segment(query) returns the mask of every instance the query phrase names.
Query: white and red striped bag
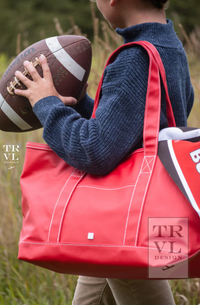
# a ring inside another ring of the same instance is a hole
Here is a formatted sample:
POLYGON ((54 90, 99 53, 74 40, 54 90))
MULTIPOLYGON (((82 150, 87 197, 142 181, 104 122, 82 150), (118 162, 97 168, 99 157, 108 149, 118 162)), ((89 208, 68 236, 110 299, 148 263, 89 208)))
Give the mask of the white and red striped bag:
POLYGON ((187 199, 200 217, 200 193, 199 189, 200 185, 199 181, 200 175, 200 129, 191 128, 185 127, 172 127, 161 130, 159 134, 159 144, 158 155, 168 173, 187 199))

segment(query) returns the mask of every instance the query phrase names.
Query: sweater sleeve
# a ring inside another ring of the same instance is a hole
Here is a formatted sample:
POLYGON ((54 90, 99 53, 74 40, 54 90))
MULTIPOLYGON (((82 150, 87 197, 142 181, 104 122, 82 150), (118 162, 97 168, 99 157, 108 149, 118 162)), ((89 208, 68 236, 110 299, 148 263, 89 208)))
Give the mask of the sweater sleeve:
POLYGON ((89 119, 91 117, 93 109, 94 101, 87 93, 84 98, 79 102, 77 102, 79 103, 72 108, 74 109, 84 118, 89 119))
POLYGON ((187 108, 187 115, 189 118, 190 112, 191 112, 194 101, 194 90, 192 85, 191 83, 190 92, 189 90, 190 94, 188 99, 187 108))
POLYGON ((45 140, 48 144, 61 158, 74 167, 89 173, 99 175, 105 175, 115 168, 118 163, 129 153, 142 137, 143 124, 148 75, 148 58, 146 52, 139 48, 125 49, 120 53, 114 63, 108 66, 105 71, 101 97, 99 105, 96 111, 96 118, 87 119, 71 107, 67 107, 58 98, 53 96, 45 98, 37 102, 33 109, 44 127, 43 136, 45 140))

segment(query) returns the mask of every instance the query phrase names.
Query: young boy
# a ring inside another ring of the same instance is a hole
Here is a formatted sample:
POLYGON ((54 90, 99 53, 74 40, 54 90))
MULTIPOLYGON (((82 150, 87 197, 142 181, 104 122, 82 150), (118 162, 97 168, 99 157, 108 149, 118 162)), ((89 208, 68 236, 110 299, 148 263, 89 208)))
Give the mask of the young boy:
MULTIPOLYGON (((27 90, 15 90, 16 94, 27 97, 30 101, 36 114, 44 127, 43 137, 52 149, 69 164, 83 171, 97 175, 104 175, 113 170, 124 157, 142 144, 142 138, 145 102, 146 98, 149 60, 146 51, 138 45, 121 51, 113 62, 105 70, 100 102, 97 110, 95 119, 90 119, 94 101, 86 94, 81 101, 73 107, 68 107, 74 104, 74 99, 69 97, 63 97, 58 94, 54 86, 49 68, 45 58, 41 56, 40 60, 45 77, 41 78, 30 62, 24 62, 24 66, 31 74, 33 81, 28 80, 22 73, 16 71, 16 77, 26 85, 27 90)), ((193 104, 194 94, 190 79, 187 60, 183 47, 174 31, 172 22, 165 18, 164 5, 168 0, 97 0, 97 6, 112 28, 116 29, 117 33, 123 37, 125 43, 136 41, 145 40, 154 44, 161 56, 166 71, 169 93, 177 126, 186 126, 188 116, 193 104)), ((73 304, 78 305, 92 305, 103 304, 110 305, 153 304, 172 305, 174 301, 167 281, 153 281, 106 279, 102 279, 86 277, 79 277, 73 304)), ((160 129, 167 126, 165 106, 165 94, 162 89, 162 107, 160 129)))

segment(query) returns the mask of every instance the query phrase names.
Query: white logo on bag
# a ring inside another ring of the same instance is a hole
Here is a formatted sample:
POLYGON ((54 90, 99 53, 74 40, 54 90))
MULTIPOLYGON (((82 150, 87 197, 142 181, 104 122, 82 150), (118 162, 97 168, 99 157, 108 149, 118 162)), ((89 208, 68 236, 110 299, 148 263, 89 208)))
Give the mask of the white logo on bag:
POLYGON ((200 149, 198 149, 190 153, 190 155, 194 163, 197 163, 196 168, 197 172, 200 173, 200 149))

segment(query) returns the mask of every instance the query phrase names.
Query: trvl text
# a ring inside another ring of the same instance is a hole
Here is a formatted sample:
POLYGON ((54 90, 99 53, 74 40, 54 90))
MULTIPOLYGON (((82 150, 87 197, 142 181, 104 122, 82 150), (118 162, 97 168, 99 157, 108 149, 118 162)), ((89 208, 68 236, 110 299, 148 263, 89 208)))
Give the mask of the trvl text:
POLYGON ((154 241, 154 245, 155 244, 158 251, 160 253, 162 252, 163 248, 167 242, 170 244, 169 253, 181 253, 181 247, 179 250, 175 250, 174 252, 174 245, 176 242, 177 241, 168 240, 170 238, 174 238, 178 237, 179 238, 183 238, 184 236, 179 232, 183 231, 183 227, 180 225, 154 225, 153 228, 153 232, 156 232, 157 235, 153 236, 156 238, 163 238, 167 237, 167 240, 166 240, 162 241, 162 245, 161 247, 158 241, 154 241))
POLYGON ((148 249, 149 263, 149 273, 148 271, 149 278, 155 278, 153 279, 164 278, 162 279, 171 278, 188 278, 188 264, 189 242, 189 229, 188 231, 189 222, 188 218, 184 217, 151 217, 148 219, 149 235, 148 249))
POLYGON ((19 157, 15 154, 19 153, 19 145, 3 145, 4 152, 4 156, 6 161, 14 161, 12 162, 16 161, 15 162, 19 160, 19 157))

